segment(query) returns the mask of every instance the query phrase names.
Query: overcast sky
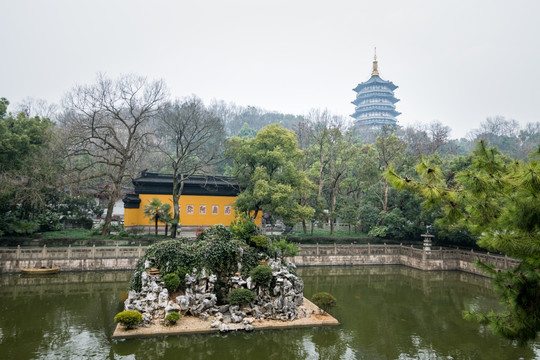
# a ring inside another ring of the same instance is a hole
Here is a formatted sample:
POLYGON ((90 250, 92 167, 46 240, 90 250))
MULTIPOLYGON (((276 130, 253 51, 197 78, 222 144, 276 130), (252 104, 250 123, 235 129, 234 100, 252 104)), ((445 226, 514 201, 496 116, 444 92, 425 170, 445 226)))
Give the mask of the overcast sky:
POLYGON ((438 120, 453 129, 451 137, 462 137, 489 116, 500 115, 525 123, 539 121, 540 91, 540 1, 505 0, 443 1, 278 0, 266 1, 248 0, 148 1, 0 0, 0 32, 2 36, 0 56, 0 95, 16 104, 28 96, 57 103, 74 85, 94 82, 99 71, 113 77, 127 73, 135 73, 153 79, 164 78, 172 97, 197 95, 207 102, 215 98, 242 105, 252 105, 285 113, 304 114, 313 108, 327 108, 335 113, 348 116, 354 112, 354 86, 370 78, 374 47, 376 47, 381 78, 396 83, 397 110, 403 113, 398 118, 401 125, 438 120))

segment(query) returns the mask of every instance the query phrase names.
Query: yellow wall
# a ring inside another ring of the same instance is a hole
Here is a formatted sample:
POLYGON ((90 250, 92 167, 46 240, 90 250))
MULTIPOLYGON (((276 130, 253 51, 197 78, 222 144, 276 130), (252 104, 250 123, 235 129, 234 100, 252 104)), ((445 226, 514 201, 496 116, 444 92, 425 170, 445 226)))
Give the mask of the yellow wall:
MULTIPOLYGON (((236 197, 232 196, 213 196, 191 195, 182 195, 179 202, 180 208, 180 222, 182 226, 210 226, 220 224, 227 226, 233 221, 235 212, 231 204, 235 201, 236 197), (201 214, 199 206, 206 206, 206 214, 201 214), (230 206, 230 215, 224 214, 225 206, 230 206), (189 205, 193 206, 193 213, 188 215, 187 210, 189 205), (217 206, 217 214, 212 214, 213 206, 217 206)), ((139 209, 125 209, 124 220, 124 226, 149 225, 154 225, 149 218, 144 216, 144 207, 150 203, 154 198, 158 198, 162 203, 170 203, 172 212, 172 195, 139 194, 141 202, 139 209)), ((257 219, 256 223, 260 224, 260 219, 257 219)))

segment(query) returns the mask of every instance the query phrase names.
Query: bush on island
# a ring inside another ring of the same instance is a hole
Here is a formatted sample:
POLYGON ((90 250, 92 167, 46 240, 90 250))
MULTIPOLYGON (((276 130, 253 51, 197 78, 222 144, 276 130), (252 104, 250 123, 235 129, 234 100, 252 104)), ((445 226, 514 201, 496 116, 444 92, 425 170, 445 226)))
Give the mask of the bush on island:
POLYGON ((127 330, 131 329, 138 325, 138 324, 142 322, 142 315, 140 312, 136 311, 125 311, 118 313, 114 318, 114 322, 119 323, 124 326, 125 326, 127 330))
POLYGON ((231 305, 238 305, 247 304, 253 301, 256 297, 255 293, 247 289, 233 289, 229 294, 228 298, 231 305))
POLYGON ((175 325, 177 322, 181 317, 181 315, 177 312, 171 312, 165 317, 166 323, 166 325, 175 325))
POLYGON ((276 255, 280 255, 288 257, 293 257, 297 255, 299 251, 297 244, 288 242, 285 238, 282 238, 278 240, 274 240, 270 247, 272 253, 276 255))
POLYGON ((232 221, 229 228, 234 237, 238 239, 245 240, 245 241, 249 240, 252 236, 257 234, 257 227, 254 221, 250 218, 249 214, 245 213, 237 213, 235 217, 234 221, 232 221))
POLYGON ((259 285, 266 285, 270 284, 271 281, 273 276, 271 267, 267 265, 259 265, 250 272, 250 275, 253 281, 259 285))
POLYGON ((268 237, 261 235, 253 235, 255 236, 251 236, 249 240, 249 244, 258 248, 265 249, 269 248, 270 246, 270 240, 268 237))
POLYGON ((327 311, 335 306, 337 302, 336 298, 330 294, 326 292, 321 292, 314 294, 311 300, 311 301, 321 309, 323 313, 327 311))
POLYGON ((180 284, 180 280, 179 276, 175 273, 169 273, 171 274, 166 274, 163 278, 164 285, 170 293, 174 293, 178 288, 180 284))

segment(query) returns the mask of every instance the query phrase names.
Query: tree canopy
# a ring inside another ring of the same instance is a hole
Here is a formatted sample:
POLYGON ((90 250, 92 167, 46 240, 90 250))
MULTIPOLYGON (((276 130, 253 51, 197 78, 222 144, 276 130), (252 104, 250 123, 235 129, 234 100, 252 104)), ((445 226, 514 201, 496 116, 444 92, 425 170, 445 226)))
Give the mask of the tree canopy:
POLYGON ((254 139, 246 139, 235 137, 228 140, 226 153, 233 161, 233 173, 245 190, 236 198, 235 205, 240 212, 251 212, 255 218, 261 210, 283 218, 285 224, 294 224, 302 217, 309 217, 313 210, 308 205, 300 205, 298 201, 302 194, 312 186, 305 173, 297 170, 296 165, 303 153, 299 148, 294 133, 277 124, 272 124, 259 131, 254 139))
POLYGON ((192 97, 184 100, 167 103, 157 117, 159 129, 157 135, 159 153, 168 160, 166 170, 172 170, 173 180, 173 205, 172 238, 176 237, 177 228, 181 221, 179 203, 185 181, 196 174, 212 173, 214 165, 218 163, 221 158, 224 139, 223 121, 205 106, 203 102, 197 97, 192 97))
POLYGON ((61 121, 66 134, 66 139, 70 141, 68 148, 76 171, 85 179, 98 178, 106 182, 107 211, 102 233, 106 236, 109 232, 114 204, 121 196, 122 187, 136 172, 133 166, 142 156, 144 147, 152 133, 148 126, 150 121, 157 115, 166 95, 165 84, 161 81, 148 81, 142 77, 126 75, 114 80, 100 74, 94 84, 77 86, 63 98, 64 112, 61 121))
POLYGON ((460 223, 478 237, 478 244, 491 251, 500 252, 521 260, 520 265, 514 269, 505 271, 497 271, 487 263, 480 266, 494 277, 495 288, 498 292, 500 301, 506 310, 499 313, 493 312, 482 314, 471 312, 465 317, 489 324, 499 335, 524 343, 535 338, 540 327, 540 149, 531 154, 528 162, 513 160, 503 155, 495 148, 488 148, 486 141, 479 141, 471 159, 471 164, 455 174, 454 180, 446 181, 440 168, 432 166, 424 160, 415 167, 421 180, 400 177, 390 168, 386 173, 387 179, 399 189, 407 189, 420 193, 425 200, 423 204, 429 208, 441 205, 446 215, 440 222, 460 223))

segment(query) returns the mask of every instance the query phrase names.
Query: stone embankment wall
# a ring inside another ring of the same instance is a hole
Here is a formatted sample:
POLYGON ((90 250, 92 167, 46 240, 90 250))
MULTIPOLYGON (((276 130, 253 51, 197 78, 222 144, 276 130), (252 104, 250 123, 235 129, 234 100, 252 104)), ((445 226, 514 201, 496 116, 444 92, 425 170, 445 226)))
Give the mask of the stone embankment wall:
POLYGON ((44 246, 41 248, 23 248, 19 247, 10 249, 0 249, 0 273, 11 272, 18 272, 22 268, 58 267, 63 271, 84 271, 107 270, 130 270, 135 268, 138 260, 144 253, 147 247, 139 246, 89 247, 58 247, 48 248, 44 246))
MULTIPOLYGON (((483 274, 473 265, 476 259, 495 265, 498 269, 506 269, 515 267, 519 262, 514 259, 504 256, 445 248, 427 250, 400 245, 332 245, 300 245, 300 253, 291 259, 297 266, 334 265, 402 265, 423 270, 458 270, 478 274, 483 274)), ((144 254, 146 247, 140 246, 90 247, 74 247, 44 248, 20 248, 0 249, 0 273, 18 272, 22 268, 58 267, 63 271, 123 270, 134 269, 139 258, 144 254)))
POLYGON ((302 245, 300 253, 291 260, 298 266, 345 265, 402 265, 423 270, 458 270, 481 275, 485 275, 474 264, 476 260, 495 265, 496 269, 509 269, 518 265, 520 261, 504 256, 456 249, 444 248, 427 250, 401 245, 335 245, 302 245))

